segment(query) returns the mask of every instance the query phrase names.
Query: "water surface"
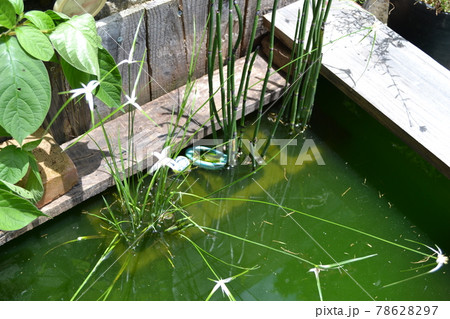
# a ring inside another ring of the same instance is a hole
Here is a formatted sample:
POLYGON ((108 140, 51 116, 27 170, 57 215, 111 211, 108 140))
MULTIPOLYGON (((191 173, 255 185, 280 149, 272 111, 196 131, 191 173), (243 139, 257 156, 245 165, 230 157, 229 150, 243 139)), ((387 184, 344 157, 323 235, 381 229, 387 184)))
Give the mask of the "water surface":
MULTIPOLYGON (((310 130, 294 139, 297 146, 289 146, 262 169, 247 178, 218 192, 214 197, 240 199, 232 201, 226 199, 193 205, 187 209, 197 223, 259 244, 255 244, 211 231, 204 233, 192 227, 183 233, 214 257, 204 255, 210 268, 190 242, 175 235, 145 240, 131 255, 123 246, 110 254, 80 295, 80 300, 96 300, 111 284, 127 258, 130 263, 112 289, 109 300, 205 300, 214 286, 216 278, 210 269, 220 278, 232 277, 244 271, 236 267, 255 268, 226 284, 237 300, 319 300, 317 284, 310 264, 326 264, 374 254, 374 257, 346 265, 342 270, 321 271, 319 275, 324 300, 448 300, 450 286, 447 265, 437 272, 387 288, 383 286, 430 270, 434 266, 431 259, 426 263, 418 263, 424 256, 397 246, 393 243, 426 252, 427 248, 405 240, 409 239, 432 246, 436 244, 445 251, 450 251, 447 225, 449 209, 450 182, 403 143, 326 82, 322 81, 310 130), (297 166, 301 148, 306 140, 313 146, 307 154, 313 159, 297 166), (351 227, 383 239, 387 242, 304 215, 298 212, 351 227), (314 155, 319 153, 325 165, 320 165, 314 155), (409 270, 425 264, 432 266, 419 270, 409 270)), ((96 212, 102 207, 102 199, 97 197, 41 226, 0 248, 0 300, 69 300, 94 266, 107 245, 107 239, 83 240, 57 246, 78 237, 105 234, 98 221, 82 212, 96 212)), ((205 196, 248 174, 251 170, 249 166, 239 164, 236 168, 214 172, 196 169, 188 176, 191 189, 196 195, 205 196)), ((226 300, 219 289, 211 300, 226 300)), ((280 151, 280 146, 273 145, 268 158, 280 151)), ((260 138, 268 134, 270 127, 267 120, 260 138)), ((278 137, 286 139, 287 131, 283 126, 278 137)))

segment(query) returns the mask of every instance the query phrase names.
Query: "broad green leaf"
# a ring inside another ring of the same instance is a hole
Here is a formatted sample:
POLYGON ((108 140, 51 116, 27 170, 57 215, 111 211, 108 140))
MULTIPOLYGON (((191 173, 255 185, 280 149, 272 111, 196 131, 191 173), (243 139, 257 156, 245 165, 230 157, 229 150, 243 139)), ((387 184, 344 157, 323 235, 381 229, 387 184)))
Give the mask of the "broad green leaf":
MULTIPOLYGON (((26 178, 26 181, 24 187, 19 186, 0 179, 0 188, 3 189, 9 190, 22 197, 29 200, 34 203, 37 203, 42 197, 44 193, 44 189, 38 166, 36 159, 32 154, 33 153, 28 153, 29 162, 30 168, 29 173, 26 178)), ((33 143, 38 141, 34 141, 33 143)))
POLYGON ((27 143, 22 146, 22 150, 30 152, 40 145, 41 141, 42 143, 42 138, 39 139, 34 141, 32 141, 27 143))
POLYGON ((14 184, 21 180, 27 172, 29 167, 29 162, 28 153, 20 149, 13 145, 10 145, 0 150, 0 179, 8 182, 14 184))
POLYGON ((9 183, 5 181, 0 180, 0 189, 4 189, 5 190, 10 191, 19 196, 33 202, 34 196, 34 194, 30 191, 24 188, 14 184, 9 183))
POLYGON ((121 103, 122 77, 120 73, 113 58, 105 48, 99 48, 98 52, 100 72, 100 77, 96 77, 90 74, 81 71, 75 68, 63 59, 61 59, 61 64, 64 74, 72 89, 81 88, 81 83, 86 84, 93 80, 100 80, 100 85, 94 95, 109 107, 120 107, 121 103))
POLYGON ((99 48, 98 52, 100 71, 100 76, 99 81, 101 81, 96 96, 98 98, 103 102, 110 107, 118 108, 121 104, 122 80, 121 75, 117 67, 114 58, 110 55, 108 51, 102 47, 103 48, 99 48))
POLYGON ((2 36, 0 42, 0 125, 14 138, 21 144, 24 138, 34 132, 41 126, 50 106, 51 98, 51 90, 50 83, 47 71, 42 61, 36 60, 25 53, 15 37, 2 36))
POLYGON ((3 26, 9 29, 13 28, 16 22, 16 15, 14 6, 8 1, 4 0, 0 1, 0 26, 3 26))
POLYGON ((38 29, 43 30, 51 30, 55 28, 55 25, 51 17, 47 14, 41 11, 34 10, 26 13, 24 16, 27 19, 37 27, 38 29))
POLYGON ((27 179, 25 187, 32 195, 31 199, 33 203, 35 203, 39 201, 42 197, 44 193, 44 189, 41 177, 39 172, 39 168, 36 159, 32 154, 33 153, 29 153, 29 156, 30 172, 27 179))
POLYGON ((60 61, 64 74, 65 77, 72 89, 80 88, 82 87, 81 83, 86 84, 93 80, 97 78, 93 75, 81 71, 74 67, 62 58, 61 57, 60 61))
POLYGON ((0 126, 0 137, 10 137, 10 135, 4 128, 0 126))
POLYGON ((64 14, 65 13, 56 12, 52 10, 48 10, 44 12, 53 20, 56 25, 60 24, 60 23, 65 21, 70 20, 70 17, 64 14))
POLYGON ((69 63, 76 68, 84 72, 98 76, 99 75, 98 50, 98 41, 95 21, 92 16, 88 14, 86 14, 79 16, 75 16, 69 20, 58 25, 55 30, 50 34, 50 39, 57 52, 69 63))
POLYGON ((22 26, 15 29, 18 41, 24 50, 29 54, 39 60, 48 61, 52 58, 54 54, 54 50, 52 45, 47 36, 40 31, 36 28, 32 26, 22 26))
POLYGON ((4 189, 0 189, 0 230, 7 231, 11 231, 20 229, 24 227, 40 216, 46 216, 31 203, 28 201, 4 189))
POLYGON ((20 15, 24 10, 24 5, 23 0, 9 0, 9 1, 13 6, 17 15, 20 15))

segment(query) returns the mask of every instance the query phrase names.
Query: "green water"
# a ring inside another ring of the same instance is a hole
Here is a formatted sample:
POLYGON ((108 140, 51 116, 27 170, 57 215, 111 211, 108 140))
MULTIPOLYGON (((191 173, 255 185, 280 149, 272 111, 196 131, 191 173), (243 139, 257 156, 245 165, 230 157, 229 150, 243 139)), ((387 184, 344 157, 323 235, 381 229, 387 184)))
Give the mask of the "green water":
MULTIPOLYGON (((310 131, 296 138, 298 146, 287 146, 287 165, 279 156, 258 172, 218 193, 213 197, 248 199, 280 205, 357 229, 395 243, 426 252, 427 248, 404 240, 409 239, 431 245, 436 244, 446 252, 450 251, 449 236, 446 230, 449 208, 450 182, 329 84, 322 80, 310 131), (326 165, 318 165, 316 161, 306 161, 301 165, 295 165, 305 139, 313 142, 326 165)), ((374 254, 378 256, 346 265, 343 270, 332 270, 319 272, 324 300, 448 300, 450 289, 447 265, 437 272, 390 287, 382 288, 387 284, 428 271, 435 265, 431 259, 427 262, 433 266, 415 271, 405 271, 421 265, 412 263, 422 260, 424 256, 359 233, 284 209, 266 204, 223 200, 191 206, 189 212, 197 223, 277 249, 276 251, 211 231, 205 234, 193 227, 185 231, 185 235, 216 257, 228 263, 224 264, 211 257, 205 257, 219 278, 227 278, 243 272, 229 264, 247 268, 258 267, 226 284, 236 300, 319 300, 317 285, 309 263, 326 264, 374 254), (283 253, 292 252, 298 259, 283 253)), ((95 198, 0 248, 0 300, 69 300, 96 263, 107 243, 106 239, 82 240, 60 246, 64 242, 83 236, 104 234, 96 220, 81 212, 96 212, 101 206, 101 198, 95 198)), ((109 300, 205 300, 214 286, 214 276, 197 251, 187 240, 174 235, 145 241, 131 254, 120 248, 109 256, 82 292, 81 300, 97 299, 113 281, 128 257, 129 265, 112 289, 109 300)), ((214 171, 193 170, 188 178, 193 193, 204 196, 250 173, 249 166, 239 166, 231 170, 214 171)), ((226 300, 218 289, 211 300, 226 300)), ((274 145, 270 150, 273 155, 281 149, 274 145)), ((271 127, 265 124, 263 137, 271 127)))

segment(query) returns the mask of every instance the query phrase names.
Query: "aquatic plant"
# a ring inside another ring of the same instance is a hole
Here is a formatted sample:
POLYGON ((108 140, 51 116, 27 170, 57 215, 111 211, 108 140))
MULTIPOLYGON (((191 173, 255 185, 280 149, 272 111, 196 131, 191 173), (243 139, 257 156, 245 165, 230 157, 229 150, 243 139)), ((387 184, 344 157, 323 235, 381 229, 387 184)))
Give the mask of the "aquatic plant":
MULTIPOLYGON (((107 247, 72 298, 79 300, 119 259, 124 258, 123 263, 107 289, 101 294, 100 299, 107 299, 116 283, 133 259, 133 252, 140 244, 145 237, 152 237, 156 241, 164 242, 169 236, 186 240, 196 249, 204 263, 216 279, 204 278, 213 281, 214 286, 205 300, 210 300, 219 288, 229 300, 236 300, 231 287, 235 279, 259 268, 256 267, 241 267, 216 257, 194 241, 187 230, 197 230, 206 236, 211 234, 224 236, 287 256, 312 267, 309 271, 314 274, 320 300, 324 300, 319 276, 320 272, 328 270, 340 270, 353 279, 345 266, 352 263, 375 257, 375 253, 338 262, 309 234, 311 241, 326 253, 334 262, 325 265, 313 260, 318 257, 304 258, 286 250, 275 248, 267 244, 248 239, 243 235, 237 235, 224 231, 219 228, 201 224, 189 216, 189 207, 199 203, 213 203, 217 201, 239 201, 281 208, 303 232, 308 233, 291 215, 295 213, 304 216, 345 229, 430 258, 436 259, 437 265, 434 269, 438 269, 447 262, 446 256, 438 249, 433 251, 437 256, 420 252, 415 249, 390 241, 352 227, 308 214, 279 204, 276 199, 269 197, 274 202, 267 202, 246 198, 227 198, 213 197, 218 191, 202 196, 190 193, 187 175, 181 171, 179 175, 172 174, 170 170, 175 166, 175 159, 190 140, 184 138, 195 110, 190 109, 189 97, 194 89, 193 80, 189 77, 184 96, 178 110, 173 110, 167 132, 167 138, 160 152, 154 154, 157 159, 147 172, 131 176, 134 172, 132 165, 134 145, 132 139, 127 141, 126 149, 122 142, 118 140, 119 152, 115 150, 103 125, 103 119, 98 123, 103 129, 109 152, 113 157, 107 161, 117 188, 117 201, 112 203, 105 200, 105 209, 97 216, 107 224, 107 230, 114 234, 107 247), (125 240, 126 248, 124 252, 117 256, 104 272, 98 273, 100 266, 106 262, 108 256, 125 240), (233 275, 221 276, 206 258, 212 258, 233 268, 233 275), (187 115, 187 121, 183 123, 182 118, 187 115), (185 202, 187 197, 194 200, 185 202)), ((121 108, 127 105, 132 107, 129 113, 129 136, 133 136, 133 118, 136 112, 144 112, 136 102, 136 80, 135 84, 126 103, 121 108)), ((254 171, 232 182, 234 184, 251 177, 254 171)), ((138 63, 131 52, 128 60, 120 63, 138 63)), ((233 108, 229 113, 226 109, 223 118, 233 119, 233 108)), ((232 123, 228 128, 235 138, 237 130, 232 123)), ((192 57, 190 76, 195 64, 195 56, 192 57)), ((374 299, 371 294, 362 287, 360 287, 369 298, 374 299)), ((229 90, 229 98, 231 103, 234 90, 229 90)), ((219 116, 212 110, 211 119, 219 116)), ((166 246, 168 256, 171 248, 166 246)), ((228 99, 227 94, 223 94, 222 98, 228 99)), ((170 256, 167 261, 173 266, 170 256)), ((231 185, 225 185, 220 189, 225 189, 231 185)), ((140 61, 142 70, 143 56, 140 61)), ((263 169, 261 165, 257 170, 263 169)))
MULTIPOLYGON (((218 125, 218 129, 223 131, 228 158, 228 164, 234 167, 237 163, 237 157, 242 144, 240 138, 240 131, 236 115, 240 105, 242 107, 241 128, 244 124, 244 117, 246 105, 246 99, 252 67, 258 50, 253 51, 261 4, 260 0, 256 4, 256 13, 254 18, 252 31, 248 42, 244 65, 239 85, 235 85, 235 73, 234 66, 237 48, 241 45, 242 37, 242 19, 239 6, 236 1, 233 1, 233 8, 228 9, 228 54, 224 62, 221 41, 223 34, 221 28, 223 1, 219 0, 216 6, 212 1, 209 12, 215 11, 215 25, 212 14, 208 27, 209 31, 208 46, 208 70, 210 95, 215 94, 212 79, 216 58, 218 63, 220 78, 220 85, 221 105, 217 106, 214 100, 210 100, 210 111, 218 125), (239 28, 236 41, 233 38, 233 11, 237 14, 239 28), (227 76, 225 77, 225 66, 227 71, 227 76), (221 110, 222 117, 218 116, 221 110)), ((321 65, 324 26, 331 6, 331 1, 324 0, 304 1, 303 10, 299 9, 294 44, 289 63, 281 68, 285 70, 288 68, 286 85, 284 89, 282 106, 280 110, 271 135, 262 153, 264 155, 281 119, 285 116, 285 110, 292 130, 296 129, 305 130, 311 116, 317 82, 321 65), (308 14, 312 14, 312 20, 308 26, 308 14)), ((271 74, 274 49, 275 23, 271 23, 269 34, 270 39, 267 70, 262 83, 261 94, 259 99, 258 116, 254 124, 254 133, 250 145, 252 150, 256 148, 260 124, 263 113, 264 99, 267 86, 271 74)), ((275 21, 278 4, 277 0, 273 2, 271 21, 275 21)), ((250 151, 252 159, 253 169, 256 165, 256 156, 250 151)), ((213 137, 217 138, 215 123, 212 123, 213 137)))

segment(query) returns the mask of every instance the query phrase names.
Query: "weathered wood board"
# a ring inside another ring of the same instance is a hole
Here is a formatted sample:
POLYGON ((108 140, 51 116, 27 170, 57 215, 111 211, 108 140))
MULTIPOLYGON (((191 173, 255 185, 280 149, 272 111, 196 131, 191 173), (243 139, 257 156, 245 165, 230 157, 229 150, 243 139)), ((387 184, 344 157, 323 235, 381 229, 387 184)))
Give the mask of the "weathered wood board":
MULTIPOLYGON (((51 218, 58 215, 113 186, 113 180, 107 165, 94 141, 98 143, 103 152, 111 159, 101 128, 99 127, 66 151, 76 166, 80 179, 78 184, 67 193, 42 208, 43 212, 51 218)), ((142 106, 144 111, 160 125, 157 126, 141 113, 136 114, 134 129, 135 133, 134 140, 137 151, 132 166, 134 172, 145 169, 153 164, 152 152, 161 151, 167 129, 167 123, 170 123, 172 110, 177 110, 186 88, 182 87, 142 106)), ((211 133, 209 121, 209 105, 203 103, 208 100, 209 93, 207 75, 196 81, 195 92, 195 108, 200 108, 190 125, 188 137, 198 130, 195 138, 201 138, 211 133), (201 127, 205 122, 206 126, 201 127)), ((248 93, 246 112, 247 114, 257 109, 261 92, 261 84, 267 69, 267 64, 263 58, 258 57, 253 67, 250 85, 256 84, 248 93)), ((118 142, 118 137, 120 137, 122 149, 126 149, 128 117, 126 114, 112 120, 104 125, 115 150, 119 151, 118 142)), ((265 97, 265 103, 269 103, 278 97, 281 90, 284 85, 284 78, 271 69, 271 76, 265 97)), ((12 232, 0 232, 0 245, 1 245, 50 219, 46 217, 40 217, 28 226, 18 231, 12 232)), ((236 83, 239 83, 241 72, 245 58, 236 61, 236 83)), ((216 71, 214 81, 218 89, 219 78, 216 71)), ((220 96, 216 94, 216 103, 220 106, 220 96)), ((60 145, 63 149, 68 147, 71 142, 60 145)), ((127 153, 122 153, 123 158, 127 158, 127 153)), ((242 112, 238 111, 239 117, 242 112)))
MULTIPOLYGON (((138 84, 137 97, 137 102, 143 104, 150 101, 150 86, 149 88, 150 77, 148 73, 147 40, 147 36, 145 10, 143 6, 137 6, 108 17, 97 22, 98 35, 102 38, 102 44, 112 56, 117 63, 130 58, 130 53, 136 33, 137 35, 134 50, 131 59, 135 61, 139 61, 144 60, 142 73, 138 78, 140 63, 129 64, 125 63, 119 66, 119 70, 122 76, 122 86, 126 94, 130 96, 136 80, 138 84)), ((97 120, 114 111, 96 99, 97 111, 98 111, 97 120)))
MULTIPOLYGON (((103 45, 111 54, 118 63, 128 58, 132 43, 141 17, 145 18, 139 28, 136 46, 133 58, 140 61, 144 57, 143 69, 138 82, 137 90, 138 102, 143 104, 161 96, 183 85, 186 81, 194 43, 196 43, 197 65, 193 76, 198 78, 206 74, 207 66, 207 39, 202 37, 206 29, 210 0, 152 0, 134 6, 98 21, 97 26, 103 45), (194 23, 196 33, 194 42, 194 23)), ((80 103, 70 103, 55 122, 51 129, 52 134, 58 143, 63 143, 85 132, 91 127, 89 109, 82 99, 80 103)), ((67 99, 68 95, 61 95, 60 92, 71 90, 59 67, 51 65, 52 99, 52 104, 46 123, 50 121, 67 99)), ((236 0, 241 9, 244 23, 244 43, 237 51, 238 58, 246 53, 248 40, 251 30, 253 19, 256 13, 253 0, 236 0)), ((139 64, 123 64, 118 68, 122 73, 124 93, 129 95, 129 85, 133 86, 139 70, 139 64)), ((223 0, 222 24, 223 32, 223 47, 224 59, 227 54, 228 40, 228 11, 230 0, 223 0)), ((105 116, 113 111, 97 99, 96 104, 99 117, 105 116)), ((237 15, 233 12, 233 39, 237 38, 238 30, 237 15)), ((273 0, 263 0, 261 13, 271 9, 273 0)), ((280 7, 296 0, 283 0, 278 3, 280 7)), ((258 29, 258 35, 266 32, 260 23, 258 29)))
MULTIPOLYGON (((321 73, 369 113, 401 138, 450 179, 450 72, 416 47, 389 28, 376 20, 375 17, 350 0, 333 0, 328 20, 325 27, 323 57, 321 73)), ((298 9, 302 7, 302 0, 278 10, 276 22, 277 37, 289 47, 292 47, 298 9)), ((270 23, 270 15, 265 15, 265 23, 270 23)))

